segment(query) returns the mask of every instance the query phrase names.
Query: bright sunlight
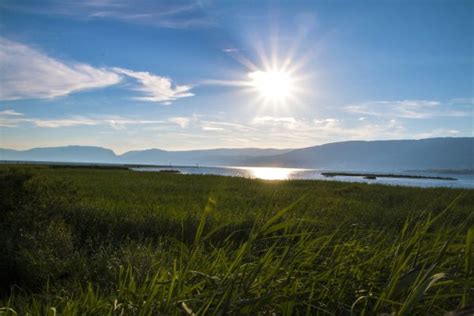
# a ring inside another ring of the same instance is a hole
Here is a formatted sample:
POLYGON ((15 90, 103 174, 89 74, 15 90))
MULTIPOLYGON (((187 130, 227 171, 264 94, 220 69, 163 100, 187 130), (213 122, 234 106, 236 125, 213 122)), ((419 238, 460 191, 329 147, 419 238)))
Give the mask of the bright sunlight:
POLYGON ((294 89, 293 79, 289 73, 284 71, 278 70, 271 70, 267 71, 255 71, 248 74, 251 80, 251 86, 255 88, 260 95, 267 101, 279 102, 283 102, 288 98, 292 96, 294 89))

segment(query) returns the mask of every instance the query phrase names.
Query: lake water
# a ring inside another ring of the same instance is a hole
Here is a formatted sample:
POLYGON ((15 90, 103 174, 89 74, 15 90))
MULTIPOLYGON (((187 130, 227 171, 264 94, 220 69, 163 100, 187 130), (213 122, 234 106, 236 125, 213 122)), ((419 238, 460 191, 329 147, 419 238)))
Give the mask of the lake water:
POLYGON ((282 168, 258 167, 148 167, 141 168, 132 168, 137 171, 159 172, 165 170, 176 170, 184 174, 206 174, 226 176, 235 176, 255 179, 274 180, 292 180, 296 179, 311 180, 323 180, 366 183, 375 184, 398 185, 406 186, 425 187, 441 187, 464 188, 474 188, 474 175, 457 175, 425 173, 399 172, 396 174, 449 177, 456 178, 457 180, 418 179, 400 178, 387 178, 379 177, 375 180, 371 180, 360 177, 344 176, 326 177, 321 174, 322 170, 308 169, 282 168))

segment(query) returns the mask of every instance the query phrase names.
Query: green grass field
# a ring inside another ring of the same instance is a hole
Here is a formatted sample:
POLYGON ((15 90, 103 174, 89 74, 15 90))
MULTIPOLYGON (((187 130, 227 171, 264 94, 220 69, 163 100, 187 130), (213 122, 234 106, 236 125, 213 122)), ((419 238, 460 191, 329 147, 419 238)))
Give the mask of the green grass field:
POLYGON ((234 315, 238 314, 285 315, 443 315, 473 308, 474 294, 473 246, 474 242, 474 190, 435 188, 425 189, 323 181, 268 181, 216 176, 187 175, 79 168, 52 168, 45 166, 5 166, 0 166, 1 214, 0 249, 0 315, 207 315, 234 315))

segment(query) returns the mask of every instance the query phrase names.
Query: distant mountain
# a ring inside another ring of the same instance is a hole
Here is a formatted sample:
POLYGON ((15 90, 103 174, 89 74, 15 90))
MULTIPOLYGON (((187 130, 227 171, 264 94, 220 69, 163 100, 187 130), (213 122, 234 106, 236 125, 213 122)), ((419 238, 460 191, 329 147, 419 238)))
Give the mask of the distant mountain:
POLYGON ((36 148, 22 151, 7 149, 0 149, 0 160, 25 161, 62 162, 101 163, 151 164, 158 165, 206 165, 210 166, 235 165, 243 165, 251 158, 271 156, 285 153, 291 151, 288 149, 264 149, 254 148, 232 149, 218 149, 202 150, 180 151, 168 151, 157 149, 152 149, 127 152, 121 155, 117 155, 111 150, 100 147, 84 146, 64 146, 66 147, 36 148))
POLYGON ((67 146, 63 147, 53 147, 37 148, 21 151, 6 149, 0 149, 0 160, 38 161, 57 162, 81 162, 110 163, 117 162, 117 157, 112 150, 100 147, 88 146, 67 146))
POLYGON ((67 162, 124 163, 139 164, 172 165, 243 166, 273 166, 303 168, 313 168, 338 170, 393 171, 429 169, 474 169, 474 138, 436 138, 416 140, 360 141, 352 141, 333 143, 299 149, 261 149, 255 148, 233 149, 220 149, 181 151, 169 151, 154 149, 127 152, 121 155, 117 155, 111 150, 99 147, 79 146, 74 146, 47 148, 38 148, 22 151, 6 149, 0 149, 0 160, 67 162))
POLYGON ((262 158, 286 153, 292 150, 287 149, 269 149, 247 148, 241 149, 218 149, 202 150, 180 151, 166 151, 158 149, 152 149, 140 151, 133 151, 125 153, 120 156, 120 160, 124 163, 164 164, 183 165, 196 165, 196 164, 212 166, 235 165, 244 165, 250 160, 258 157, 262 158))
POLYGON ((284 167, 314 168, 344 170, 392 170, 399 171, 409 169, 472 169, 474 165, 474 138, 436 138, 416 140, 361 141, 351 141, 334 143, 294 150, 284 154, 250 160, 251 165, 268 165, 284 167))

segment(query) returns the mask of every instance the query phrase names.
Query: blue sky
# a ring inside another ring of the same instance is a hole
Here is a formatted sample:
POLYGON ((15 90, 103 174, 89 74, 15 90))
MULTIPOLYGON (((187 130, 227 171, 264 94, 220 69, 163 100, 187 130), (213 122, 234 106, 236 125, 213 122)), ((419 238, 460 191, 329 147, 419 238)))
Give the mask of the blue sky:
POLYGON ((118 152, 149 148, 177 150, 229 147, 261 147, 292 148, 353 139, 393 139, 447 136, 473 136, 474 81, 473 40, 474 1, 466 1, 136 1, 112 0, 60 1, 18 1, 2 0, 0 4, 0 147, 20 149, 68 145, 92 145, 110 148, 118 152), (261 91, 274 77, 264 75, 261 83, 252 82, 255 73, 282 73, 286 78, 278 87, 285 96, 268 99, 261 91))

